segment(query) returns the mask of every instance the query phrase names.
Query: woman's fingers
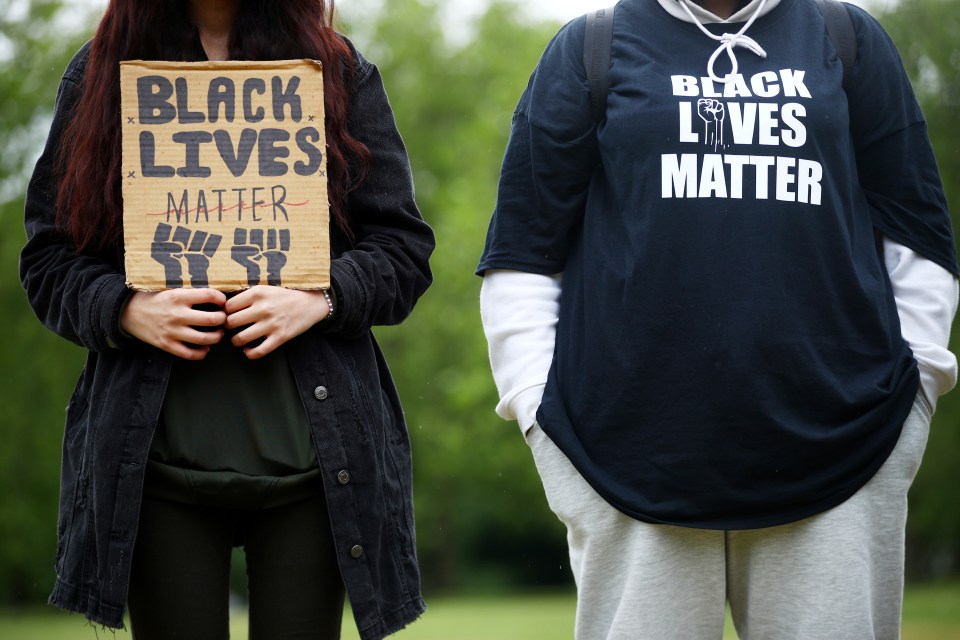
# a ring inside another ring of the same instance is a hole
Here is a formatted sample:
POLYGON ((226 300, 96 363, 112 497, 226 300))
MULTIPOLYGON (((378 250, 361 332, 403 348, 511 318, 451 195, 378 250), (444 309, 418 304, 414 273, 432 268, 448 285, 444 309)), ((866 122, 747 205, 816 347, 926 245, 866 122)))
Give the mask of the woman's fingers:
POLYGON ((244 350, 250 360, 263 357, 291 339, 299 335, 324 318, 329 312, 325 297, 321 291, 302 291, 270 286, 255 286, 227 300, 224 309, 227 314, 225 326, 228 330, 240 329, 231 341, 235 346, 242 347, 260 338, 264 339, 262 343, 244 350))
POLYGON ((300 291, 268 286, 257 286, 241 292, 228 299, 224 293, 211 289, 174 289, 158 292, 135 292, 121 316, 121 329, 140 339, 183 359, 198 360, 205 358, 211 345, 216 344, 223 338, 224 330, 238 330, 231 340, 234 346, 243 348, 247 357, 253 360, 264 357, 286 342, 302 333, 324 318, 329 312, 325 298, 320 291, 300 291))
POLYGON ((176 341, 171 341, 167 347, 163 349, 176 356, 186 360, 196 361, 204 359, 209 352, 210 346, 195 347, 191 347, 182 342, 176 341))
POLYGON ((271 335, 261 343, 255 347, 250 347, 244 348, 244 353, 247 358, 251 360, 255 360, 263 357, 272 352, 282 344, 282 342, 271 335))
POLYGON ((222 338, 223 330, 209 330, 214 327, 220 327, 226 322, 226 314, 222 309, 227 297, 221 292, 210 289, 172 289, 158 292, 134 292, 120 316, 120 326, 122 330, 142 341, 182 358, 190 360, 201 360, 209 350, 209 346, 218 342, 222 338))
POLYGON ((211 311, 207 311, 191 308, 185 311, 184 321, 187 325, 205 327, 223 327, 227 319, 226 313, 221 310, 211 311))

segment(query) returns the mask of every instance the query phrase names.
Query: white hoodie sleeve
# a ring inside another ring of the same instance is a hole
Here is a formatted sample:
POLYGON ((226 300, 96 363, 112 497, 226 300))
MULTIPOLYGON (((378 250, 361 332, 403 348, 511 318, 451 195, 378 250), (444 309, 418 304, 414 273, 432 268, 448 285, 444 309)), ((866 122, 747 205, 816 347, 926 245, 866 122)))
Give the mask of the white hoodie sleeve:
POLYGON ((544 275, 508 270, 488 270, 484 275, 480 298, 481 317, 488 344, 491 367, 500 398, 495 412, 504 419, 517 421, 525 434, 534 423, 553 358, 558 318, 562 274, 544 275))
POLYGON ((901 334, 911 347, 919 368, 922 392, 932 408, 936 406, 937 398, 953 388, 957 380, 958 368, 956 356, 947 349, 953 319, 958 307, 958 280, 948 271, 889 238, 884 238, 884 260, 892 286, 901 325, 901 334))

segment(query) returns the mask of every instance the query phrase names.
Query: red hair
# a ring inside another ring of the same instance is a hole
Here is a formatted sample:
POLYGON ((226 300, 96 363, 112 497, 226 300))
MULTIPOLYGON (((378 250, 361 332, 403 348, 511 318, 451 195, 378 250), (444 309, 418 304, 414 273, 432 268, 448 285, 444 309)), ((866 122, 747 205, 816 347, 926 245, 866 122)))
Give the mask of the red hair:
MULTIPOLYGON (((186 61, 192 46, 195 29, 189 18, 187 0, 111 0, 91 44, 81 96, 64 134, 59 160, 58 222, 79 249, 100 250, 122 237, 121 163, 119 61, 133 59, 186 61)), ((370 165, 369 149, 346 130, 354 61, 349 47, 333 28, 334 0, 241 0, 229 40, 230 60, 271 60, 305 58, 322 61, 324 68, 328 188, 333 222, 350 237, 345 203, 347 194, 363 180, 370 165)))

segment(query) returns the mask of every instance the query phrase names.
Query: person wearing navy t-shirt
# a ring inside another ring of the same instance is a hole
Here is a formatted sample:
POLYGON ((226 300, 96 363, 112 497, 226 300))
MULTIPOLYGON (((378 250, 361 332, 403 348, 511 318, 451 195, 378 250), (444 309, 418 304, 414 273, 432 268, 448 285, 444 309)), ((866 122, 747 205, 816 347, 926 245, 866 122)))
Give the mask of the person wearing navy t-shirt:
POLYGON ((728 603, 740 638, 899 638, 907 491, 920 463, 935 402, 957 382, 957 360, 946 348, 957 303, 957 263, 946 202, 924 121, 894 45, 877 22, 860 9, 848 6, 859 53, 847 77, 815 0, 623 0, 615 7, 607 105, 602 120, 594 117, 583 59, 585 19, 568 23, 548 45, 517 107, 500 178, 498 199, 477 273, 483 276, 481 311, 500 399, 498 415, 518 421, 531 448, 551 508, 566 526, 578 596, 577 639, 718 639, 728 603))

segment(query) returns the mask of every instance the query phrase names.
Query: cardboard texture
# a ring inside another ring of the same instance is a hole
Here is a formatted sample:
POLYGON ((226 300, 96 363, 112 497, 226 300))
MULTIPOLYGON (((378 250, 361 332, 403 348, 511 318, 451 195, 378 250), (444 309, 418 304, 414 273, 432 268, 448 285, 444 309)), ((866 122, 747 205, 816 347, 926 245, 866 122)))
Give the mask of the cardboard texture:
POLYGON ((122 153, 125 262, 128 286, 142 291, 185 287, 211 287, 229 292, 262 283, 305 290, 329 287, 329 226, 322 70, 318 61, 294 61, 185 63, 134 61, 121 62, 122 153))

